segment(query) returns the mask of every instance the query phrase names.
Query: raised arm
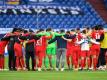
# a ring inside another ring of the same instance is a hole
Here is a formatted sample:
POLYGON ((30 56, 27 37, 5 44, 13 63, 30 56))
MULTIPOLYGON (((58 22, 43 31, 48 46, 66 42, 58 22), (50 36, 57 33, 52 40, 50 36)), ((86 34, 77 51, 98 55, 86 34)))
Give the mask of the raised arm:
POLYGON ((84 43, 84 39, 79 40, 81 41, 76 42, 76 44, 80 44, 84 43))
POLYGON ((63 39, 69 42, 73 41, 71 40, 73 39, 66 39, 63 35, 62 37, 63 39))
POLYGON ((59 33, 55 32, 55 36, 62 36, 66 34, 64 33, 59 33))
POLYGON ((19 39, 23 40, 27 40, 27 36, 23 36, 21 35, 20 34, 19 39))
POLYGON ((37 40, 40 39, 41 36, 33 35, 33 39, 37 40))
POLYGON ((102 41, 103 41, 104 38, 104 34, 101 34, 100 39, 95 40, 99 42, 102 41))
POLYGON ((46 35, 46 32, 40 32, 35 35, 39 36, 42 36, 46 35))
POLYGON ((8 33, 4 35, 1 39, 1 41, 6 40, 6 41, 10 40, 11 36, 13 36, 13 34, 12 33, 8 33))
POLYGON ((57 39, 57 37, 55 37, 55 38, 50 40, 48 43, 49 44, 50 44, 56 41, 57 39))
POLYGON ((101 44, 99 42, 95 42, 97 41, 93 39, 90 39, 90 42, 96 44, 101 44))
POLYGON ((68 39, 74 39, 76 37, 75 33, 74 35, 71 35, 69 36, 70 35, 64 36, 68 39))

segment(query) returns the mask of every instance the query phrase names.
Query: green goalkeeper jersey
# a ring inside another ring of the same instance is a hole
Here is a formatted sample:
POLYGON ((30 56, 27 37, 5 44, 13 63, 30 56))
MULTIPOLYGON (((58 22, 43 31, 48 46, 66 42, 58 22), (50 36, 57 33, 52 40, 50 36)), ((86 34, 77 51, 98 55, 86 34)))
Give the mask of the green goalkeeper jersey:
MULTIPOLYGON (((66 33, 60 34, 55 32, 51 32, 52 36, 53 34, 52 40, 53 38, 54 40, 55 36, 61 36, 65 34, 66 33)), ((56 42, 52 42, 54 43, 48 44, 47 48, 56 48, 56 42)), ((47 32, 46 35, 49 36, 50 34, 50 32, 47 32)), ((49 40, 47 41, 49 42, 51 39, 49 40)))
MULTIPOLYGON (((56 48, 56 42, 54 42, 52 43, 47 45, 47 48, 56 48)), ((52 36, 52 39, 54 39, 55 37, 55 33, 53 32, 51 32, 52 36)), ((46 35, 49 36, 50 36, 50 32, 47 32, 46 35)), ((49 40, 47 41, 49 42, 51 39, 49 40)))

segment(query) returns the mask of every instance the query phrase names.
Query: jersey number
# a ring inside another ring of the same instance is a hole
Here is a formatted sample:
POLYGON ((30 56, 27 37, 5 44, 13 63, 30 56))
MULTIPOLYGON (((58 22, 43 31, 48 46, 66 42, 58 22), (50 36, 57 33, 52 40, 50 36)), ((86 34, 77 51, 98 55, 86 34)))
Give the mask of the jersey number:
POLYGON ((37 39, 37 44, 35 45, 42 45, 42 39, 41 37, 38 41, 37 39))
POLYGON ((95 37, 97 38, 95 39, 100 39, 100 37, 99 33, 96 33, 95 37))

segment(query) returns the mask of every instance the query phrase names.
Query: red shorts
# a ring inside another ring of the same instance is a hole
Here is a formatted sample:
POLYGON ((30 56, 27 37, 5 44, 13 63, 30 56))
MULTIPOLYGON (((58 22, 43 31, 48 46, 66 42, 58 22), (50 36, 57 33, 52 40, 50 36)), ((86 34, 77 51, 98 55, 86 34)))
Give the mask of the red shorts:
POLYGON ((35 55, 38 56, 45 57, 46 56, 46 52, 44 51, 47 51, 43 48, 41 47, 37 47, 36 45, 35 50, 35 55))
POLYGON ((72 51, 73 48, 67 48, 67 51, 66 56, 72 56, 73 49, 72 51))
POLYGON ((100 52, 100 45, 95 45, 95 44, 91 46, 91 55, 97 55, 98 56, 100 52))
POLYGON ((22 45, 18 43, 15 43, 14 46, 15 56, 19 57, 23 56, 22 47, 22 45))
POLYGON ((6 41, 0 41, 0 55, 4 55, 5 52, 5 48, 8 42, 6 41))
POLYGON ((5 51, 5 47, 1 45, 0 46, 0 55, 4 55, 5 51))
POLYGON ((74 46, 73 49, 73 54, 77 54, 79 59, 79 56, 80 58, 81 52, 80 46, 74 46))
POLYGON ((90 57, 91 53, 90 55, 90 51, 81 51, 81 57, 90 57))

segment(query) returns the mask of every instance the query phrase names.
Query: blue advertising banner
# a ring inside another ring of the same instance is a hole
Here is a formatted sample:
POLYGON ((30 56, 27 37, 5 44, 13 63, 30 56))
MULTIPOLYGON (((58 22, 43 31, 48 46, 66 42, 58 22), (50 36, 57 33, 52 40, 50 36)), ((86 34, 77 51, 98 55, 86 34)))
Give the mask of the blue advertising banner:
POLYGON ((46 6, 42 5, 38 6, 36 5, 37 6, 33 5, 35 6, 31 5, 28 6, 25 5, 21 6, 1 6, 0 9, 1 7, 0 14, 51 14, 58 15, 56 14, 69 15, 79 15, 83 14, 83 13, 80 8, 76 6, 76 7, 71 6, 73 7, 65 6, 46 6))

